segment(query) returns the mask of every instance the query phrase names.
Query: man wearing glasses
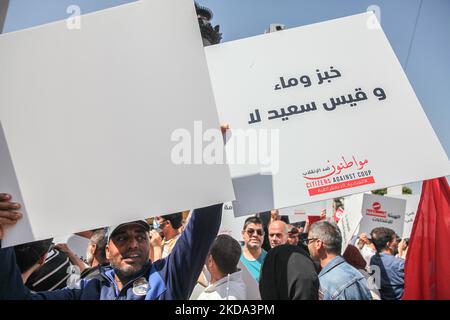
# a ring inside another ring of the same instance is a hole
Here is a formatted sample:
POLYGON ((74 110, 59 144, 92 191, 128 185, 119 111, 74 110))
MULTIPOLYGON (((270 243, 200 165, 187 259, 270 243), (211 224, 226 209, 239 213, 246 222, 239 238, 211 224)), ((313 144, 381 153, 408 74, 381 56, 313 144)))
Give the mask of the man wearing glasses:
POLYGON ((261 267, 267 254, 267 252, 262 248, 262 244, 264 239, 264 235, 263 224, 261 219, 257 217, 249 217, 245 222, 242 232, 242 236, 244 240, 244 244, 240 260, 250 273, 255 280, 259 283, 260 273, 261 267))
POLYGON ((320 299, 327 300, 372 300, 367 281, 363 274, 346 262, 341 255, 342 237, 339 229, 336 224, 333 224, 327 221, 321 221, 313 223, 309 230, 307 242, 309 251, 312 259, 319 262, 322 269, 319 274, 320 287, 319 294, 320 299))

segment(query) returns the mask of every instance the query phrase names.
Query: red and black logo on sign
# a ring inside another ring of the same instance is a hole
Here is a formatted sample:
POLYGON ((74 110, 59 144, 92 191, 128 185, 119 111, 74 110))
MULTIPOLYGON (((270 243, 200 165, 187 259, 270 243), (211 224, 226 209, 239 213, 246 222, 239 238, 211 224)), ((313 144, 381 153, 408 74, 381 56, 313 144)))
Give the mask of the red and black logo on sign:
POLYGON ((378 202, 374 202, 372 205, 372 209, 367 209, 366 211, 366 215, 379 217, 386 218, 387 216, 387 212, 381 210, 381 204, 378 202))

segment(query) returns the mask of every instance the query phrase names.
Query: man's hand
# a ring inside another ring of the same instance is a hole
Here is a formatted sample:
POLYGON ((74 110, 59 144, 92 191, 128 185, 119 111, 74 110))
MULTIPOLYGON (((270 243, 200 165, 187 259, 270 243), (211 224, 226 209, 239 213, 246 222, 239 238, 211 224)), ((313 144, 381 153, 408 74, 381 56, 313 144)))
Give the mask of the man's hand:
POLYGON ((405 239, 403 239, 399 242, 398 247, 398 252, 400 256, 402 256, 407 247, 407 244, 405 239))
POLYGON ((67 255, 70 260, 73 264, 79 268, 80 272, 82 272, 86 269, 91 267, 87 264, 80 258, 69 248, 67 244, 63 243, 59 243, 61 244, 56 244, 55 247, 67 255))
POLYGON ((162 259, 163 250, 162 247, 162 238, 160 234, 160 233, 155 230, 151 230, 149 234, 150 240, 150 258, 152 262, 162 259))
POLYGON ((162 239, 160 234, 155 230, 151 230, 149 236, 150 234, 150 245, 153 247, 161 247, 162 245, 162 239))
POLYGON ((18 211, 21 207, 20 204, 12 202, 12 198, 10 194, 0 193, 0 240, 3 239, 4 233, 3 226, 8 225, 14 225, 22 218, 22 214, 18 211))
POLYGON ((363 234, 360 234, 359 238, 361 242, 362 241, 365 244, 369 245, 371 243, 366 234, 365 233, 361 233, 363 234))
POLYGON ((68 248, 67 244, 63 243, 58 243, 60 244, 56 244, 55 247, 56 248, 65 253, 68 255, 72 255, 73 253, 69 247, 68 248))
POLYGON ((366 234, 365 233, 361 233, 363 234, 360 234, 356 243, 357 246, 361 251, 365 245, 370 245, 371 243, 366 234))

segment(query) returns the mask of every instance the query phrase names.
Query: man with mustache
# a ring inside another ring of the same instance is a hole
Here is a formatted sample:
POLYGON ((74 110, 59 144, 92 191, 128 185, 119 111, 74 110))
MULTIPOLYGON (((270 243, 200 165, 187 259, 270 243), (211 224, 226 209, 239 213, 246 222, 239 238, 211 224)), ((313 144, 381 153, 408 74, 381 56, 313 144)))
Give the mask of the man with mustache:
MULTIPOLYGON (((222 204, 194 210, 188 225, 169 256, 153 263, 149 259, 149 225, 144 221, 135 221, 108 228, 108 239, 106 249, 106 257, 110 260, 110 265, 106 267, 101 267, 101 277, 87 280, 82 278, 74 288, 66 288, 50 292, 32 292, 23 285, 21 274, 16 262, 13 248, 0 249, 0 299, 39 299, 78 300, 141 300, 188 299, 195 285, 211 246, 218 232, 221 220, 222 204)), ((19 204, 13 202, 11 196, 7 194, 0 194, 0 240, 4 233, 3 225, 14 225, 21 217, 19 204)))

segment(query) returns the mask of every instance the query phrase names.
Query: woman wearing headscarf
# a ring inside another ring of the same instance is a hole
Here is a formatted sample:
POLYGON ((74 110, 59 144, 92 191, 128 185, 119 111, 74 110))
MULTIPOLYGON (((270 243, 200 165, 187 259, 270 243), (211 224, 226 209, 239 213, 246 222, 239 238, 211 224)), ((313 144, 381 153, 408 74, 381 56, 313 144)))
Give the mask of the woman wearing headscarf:
POLYGON ((262 300, 317 300, 319 297, 319 279, 313 262, 307 253, 299 247, 286 244, 271 249, 267 255, 261 270, 261 274, 259 286, 262 300))

